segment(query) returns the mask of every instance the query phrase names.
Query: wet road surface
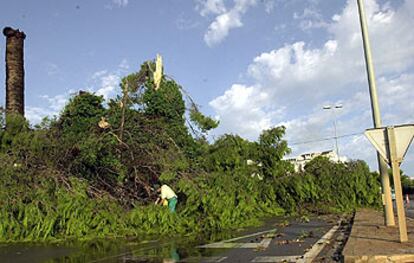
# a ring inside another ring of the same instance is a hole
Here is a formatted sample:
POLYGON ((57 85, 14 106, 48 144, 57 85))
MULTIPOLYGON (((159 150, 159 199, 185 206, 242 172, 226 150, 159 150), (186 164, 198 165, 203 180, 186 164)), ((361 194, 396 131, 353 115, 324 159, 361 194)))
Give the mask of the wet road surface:
POLYGON ((0 254, 1 262, 15 262, 19 263, 30 262, 129 262, 268 262, 299 262, 305 259, 315 257, 322 250, 324 245, 329 242, 325 235, 333 234, 338 217, 313 218, 309 219, 305 217, 296 219, 280 218, 267 220, 261 227, 255 227, 239 231, 220 233, 211 236, 170 238, 146 240, 103 240, 79 244, 53 245, 38 245, 20 244, 0 246, 0 254))
MULTIPOLYGON (((235 241, 241 244, 246 244, 244 248, 243 246, 233 248, 220 254, 216 259, 204 259, 200 262, 302 262, 307 262, 315 258, 323 248, 325 243, 336 230, 335 225, 319 219, 313 219, 308 222, 294 221, 290 224, 285 226, 276 224, 273 232, 258 235, 249 237, 235 241)), ((221 243, 226 244, 226 242, 221 243)))

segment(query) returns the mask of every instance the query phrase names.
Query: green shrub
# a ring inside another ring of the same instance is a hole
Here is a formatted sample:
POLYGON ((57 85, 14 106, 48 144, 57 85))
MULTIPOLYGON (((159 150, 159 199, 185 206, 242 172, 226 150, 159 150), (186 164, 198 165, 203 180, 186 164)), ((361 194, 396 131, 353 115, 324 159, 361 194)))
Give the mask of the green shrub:
MULTIPOLYGON (((182 234, 202 231, 207 233, 257 224, 262 217, 309 212, 325 213, 347 211, 363 206, 379 206, 379 175, 371 173, 364 162, 334 163, 318 157, 306 165, 305 172, 295 174, 290 164, 282 159, 290 150, 284 138, 285 127, 277 127, 263 131, 257 142, 252 142, 235 135, 224 135, 210 144, 206 139, 205 134, 219 123, 201 114, 191 101, 190 119, 204 135, 192 137, 186 121, 186 107, 182 88, 173 80, 164 78, 158 91, 153 88, 151 73, 152 62, 142 64, 141 71, 123 78, 121 84, 122 94, 106 104, 101 96, 85 92, 71 98, 59 116, 32 128, 22 116, 7 116, 7 129, 0 129, 0 242, 19 241, 79 239, 160 234, 182 234), (167 208, 153 205, 157 194, 151 189, 155 183, 169 183, 179 196, 177 213, 171 214, 167 208), (109 124, 102 128, 97 124, 103 119, 109 124)), ((5 122, 1 113, 0 124, 4 128, 5 122)))

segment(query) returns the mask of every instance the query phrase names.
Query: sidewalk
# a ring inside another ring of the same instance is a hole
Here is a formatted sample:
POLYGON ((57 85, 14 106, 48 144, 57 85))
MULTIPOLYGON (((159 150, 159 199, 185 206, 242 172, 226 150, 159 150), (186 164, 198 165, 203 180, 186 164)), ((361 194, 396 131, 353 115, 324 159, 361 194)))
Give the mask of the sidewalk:
MULTIPOLYGON (((399 243, 399 234, 398 227, 385 227, 383 221, 383 213, 369 209, 362 209, 357 211, 355 215, 351 233, 343 251, 343 258, 345 263, 356 262, 414 262, 414 220, 407 217, 408 242, 404 243, 399 243)), ((395 222, 398 222, 397 217, 395 222)))

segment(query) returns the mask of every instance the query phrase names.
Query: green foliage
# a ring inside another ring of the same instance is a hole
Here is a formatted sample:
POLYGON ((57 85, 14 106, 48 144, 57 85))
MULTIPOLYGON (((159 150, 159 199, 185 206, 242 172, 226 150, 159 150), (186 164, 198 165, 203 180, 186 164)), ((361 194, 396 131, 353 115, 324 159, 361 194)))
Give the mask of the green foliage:
POLYGON ((65 188, 51 176, 46 174, 32 175, 23 175, 9 166, 5 173, 1 173, 1 192, 2 204, 0 210, 0 241, 20 240, 24 241, 35 240, 48 240, 93 237, 104 237, 112 235, 119 235, 126 228, 123 218, 118 216, 123 214, 122 208, 113 201, 105 197, 98 199, 91 199, 86 192, 87 182, 72 177, 66 183, 70 190, 65 188), (9 190, 5 189, 6 184, 9 190), (31 189, 33 185, 37 186, 31 189))
POLYGON ((297 176, 286 176, 274 183, 277 189, 278 197, 284 201, 282 207, 289 211, 296 211, 301 208, 305 207, 310 210, 322 213, 328 212, 349 211, 357 207, 370 206, 380 206, 379 193, 380 185, 378 181, 378 175, 370 172, 368 166, 362 161, 353 161, 346 163, 334 163, 323 157, 318 157, 309 162, 305 167, 305 172, 297 176))
POLYGON ((291 165, 287 162, 282 160, 283 156, 290 152, 286 141, 281 139, 286 129, 283 127, 276 127, 271 129, 263 131, 259 138, 259 142, 250 142, 236 135, 225 135, 219 138, 210 148, 207 156, 206 167, 208 171, 234 171, 247 166, 247 160, 251 160, 256 164, 246 168, 251 173, 255 172, 268 178, 273 178, 282 176, 292 171, 291 165))
MULTIPOLYGON (((408 189, 414 189, 414 179, 413 179, 409 176, 405 174, 403 170, 400 169, 400 174, 401 184, 403 188, 408 189)), ((394 181, 392 169, 389 168, 388 171, 388 173, 390 181, 391 186, 394 187, 394 181)))
POLYGON ((293 169, 287 161, 283 161, 282 158, 287 154, 291 152, 287 145, 287 142, 284 140, 282 138, 285 133, 285 127, 277 127, 266 130, 263 131, 259 138, 258 151, 258 158, 262 164, 262 170, 263 174, 267 177, 278 177, 282 176, 287 172, 293 171, 293 169))
POLYGON ((230 172, 235 170, 241 167, 246 165, 246 160, 252 158, 250 157, 253 153, 255 144, 243 139, 239 136, 235 135, 224 135, 217 140, 214 144, 209 147, 208 153, 206 157, 205 164, 205 168, 209 171, 217 171, 230 172))
POLYGON ((204 115, 194 106, 190 109, 190 120, 198 126, 202 133, 204 133, 208 132, 208 131, 218 127, 219 123, 219 121, 216 121, 209 117, 204 115))
POLYGON ((22 134, 26 134, 27 133, 29 129, 29 125, 27 121, 20 115, 14 114, 7 116, 4 120, 3 117, 0 121, 0 124, 4 127, 5 127, 7 122, 7 128, 1 131, 0 134, 1 144, 1 148, 6 150, 7 149, 11 146, 13 145, 18 146, 18 141, 22 139, 22 134))
MULTIPOLYGON (((291 165, 282 158, 290 151, 284 138, 285 127, 276 127, 263 131, 257 142, 252 142, 235 135, 224 135, 211 144, 203 135, 193 139, 186 124, 186 107, 181 88, 175 81, 164 77, 158 90, 154 89, 152 81, 153 62, 149 61, 143 64, 140 71, 127 76, 119 83, 123 93, 106 103, 101 96, 85 92, 71 98, 59 116, 52 120, 46 119, 32 129, 24 118, 17 116, 8 116, 6 129, 0 130, 0 241, 15 241, 85 239, 150 234, 168 234, 231 229, 258 223, 261 217, 291 213, 314 211, 319 213, 345 211, 361 206, 379 206, 379 185, 377 175, 370 173, 366 164, 359 161, 338 164, 319 157, 308 164, 304 173, 294 174, 291 165), (167 208, 153 205, 157 195, 151 188, 159 182, 168 183, 178 194, 178 209, 176 214, 171 214, 167 208), (97 125, 104 120, 105 125, 97 125)), ((192 102, 189 118, 203 134, 218 126, 217 122, 198 111, 192 102)), ((1 128, 5 125, 4 118, 0 117, 1 128)))
POLYGON ((174 125, 184 124, 185 104, 180 91, 180 86, 172 80, 165 80, 157 91, 154 88, 153 83, 147 81, 146 85, 147 89, 143 95, 143 102, 145 106, 145 113, 150 116, 161 117, 165 118, 172 122, 175 122, 174 125))
POLYGON ((181 92, 181 88, 175 81, 164 79, 161 83, 159 90, 155 90, 152 82, 148 81, 146 84, 147 89, 145 91, 142 96, 142 100, 145 114, 148 118, 155 118, 167 124, 167 128, 166 131, 170 140, 174 142, 175 145, 183 150, 187 156, 193 156, 195 144, 193 139, 189 133, 186 125, 185 124, 185 104, 181 92))
POLYGON ((80 92, 78 96, 73 97, 65 107, 58 121, 58 125, 60 125, 62 129, 64 135, 71 136, 78 139, 85 134, 90 133, 92 129, 96 129, 99 121, 105 114, 105 110, 102 104, 103 102, 103 97, 94 95, 88 92, 80 92))

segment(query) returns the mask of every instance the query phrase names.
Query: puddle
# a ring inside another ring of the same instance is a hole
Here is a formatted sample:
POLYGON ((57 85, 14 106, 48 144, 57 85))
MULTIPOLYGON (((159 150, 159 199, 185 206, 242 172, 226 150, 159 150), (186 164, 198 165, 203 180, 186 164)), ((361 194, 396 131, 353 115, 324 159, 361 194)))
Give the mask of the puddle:
POLYGON ((18 244, 6 244, 0 245, 0 256, 1 262, 26 263, 49 262, 47 263, 62 262, 155 262, 176 262, 184 260, 187 262, 199 262, 202 257, 209 257, 221 252, 217 250, 213 251, 197 248, 198 245, 222 239, 234 237, 237 232, 236 231, 225 233, 216 233, 201 237, 166 237, 162 239, 123 239, 97 240, 85 242, 77 242, 57 244, 30 244, 26 243, 18 244))
MULTIPOLYGON (((57 244, 43 244, 39 243, 31 244, 26 243, 22 244, 6 244, 0 245, 0 256, 1 262, 25 263, 28 262, 32 263, 43 262, 51 263, 66 262, 103 262, 107 263, 114 262, 198 262, 203 258, 214 258, 226 250, 224 249, 207 249, 197 248, 201 245, 228 239, 238 236, 251 229, 245 229, 240 231, 215 232, 196 236, 182 237, 149 237, 141 238, 97 240, 85 242, 73 242, 57 244)), ((265 220, 265 225, 274 227, 276 222, 274 218, 272 223, 265 220)))

